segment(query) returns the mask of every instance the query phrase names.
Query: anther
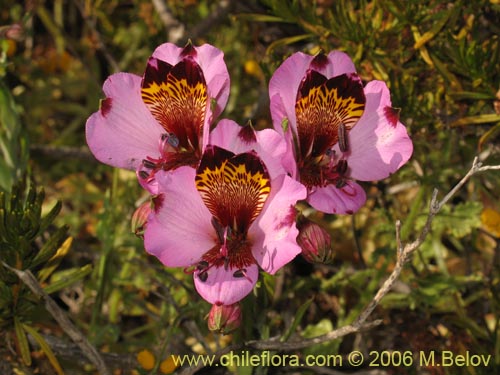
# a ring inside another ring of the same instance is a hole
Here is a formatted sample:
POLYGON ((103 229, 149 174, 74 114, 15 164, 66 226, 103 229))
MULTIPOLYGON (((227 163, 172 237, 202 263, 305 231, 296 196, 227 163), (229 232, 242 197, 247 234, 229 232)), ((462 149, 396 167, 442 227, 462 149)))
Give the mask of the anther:
POLYGON ((344 176, 347 171, 348 167, 348 165, 347 160, 343 159, 341 159, 337 162, 336 171, 340 176, 344 176))
POLYGON ((177 148, 179 144, 179 140, 177 136, 175 134, 171 133, 169 135, 168 141, 167 141, 172 147, 177 148))
POLYGON ((149 160, 145 159, 143 159, 142 163, 144 166, 145 167, 149 169, 154 169, 156 166, 157 165, 153 162, 149 160))
POLYGON ((149 178, 149 173, 143 170, 142 170, 138 172, 140 178, 144 180, 148 178, 149 178))
POLYGON ((245 277, 246 269, 240 269, 238 270, 237 270, 233 273, 233 277, 238 278, 240 278, 245 277))
POLYGON ((347 184, 346 180, 342 178, 336 181, 335 186, 338 189, 340 189, 346 186, 347 184))
POLYGON ((338 142, 339 148, 341 152, 347 152, 349 148, 347 133, 347 130, 344 123, 341 122, 338 127, 338 142))
POLYGON ((198 273, 198 277, 202 282, 206 282, 208 278, 208 273, 205 271, 203 271, 198 273))
POLYGON ((199 264, 196 265, 196 269, 201 272, 206 271, 207 268, 208 270, 209 264, 207 261, 203 260, 197 263, 199 264))

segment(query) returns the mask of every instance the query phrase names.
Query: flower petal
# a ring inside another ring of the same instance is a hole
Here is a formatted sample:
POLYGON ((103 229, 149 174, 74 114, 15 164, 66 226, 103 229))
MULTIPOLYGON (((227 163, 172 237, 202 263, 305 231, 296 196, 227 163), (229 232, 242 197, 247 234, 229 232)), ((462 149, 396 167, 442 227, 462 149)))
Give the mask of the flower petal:
MULTIPOLYGON (((366 181, 371 181, 385 178, 397 170, 409 160, 413 151, 413 145, 404 125, 398 120, 396 112, 392 108, 389 90, 383 81, 370 81, 365 88, 366 104, 364 113, 356 125, 349 133, 349 148, 348 161, 350 169, 350 177, 357 180, 366 181)), ((335 149, 338 153, 338 145, 335 149)))
POLYGON ((317 70, 328 78, 330 78, 344 74, 356 73, 356 69, 354 64, 351 58, 346 53, 339 51, 331 51, 328 55, 328 59, 329 63, 325 66, 324 70, 317 70))
POLYGON ((295 204, 306 197, 306 190, 303 185, 286 175, 282 175, 271 182, 271 193, 261 214, 250 228, 249 233, 253 246, 253 253, 254 257, 260 266, 267 272, 273 274, 290 261, 301 252, 301 248, 297 245, 296 240, 298 233, 295 223, 295 204))
POLYGON ((244 271, 244 276, 240 275, 237 277, 234 276, 238 270, 229 268, 227 271, 222 267, 213 267, 206 271, 207 277, 203 282, 198 275, 198 272, 195 272, 194 279, 195 288, 202 297, 208 302, 212 304, 218 304, 229 305, 238 302, 251 292, 257 281, 258 277, 258 266, 254 264, 247 267, 244 271))
POLYGON ((340 189, 335 187, 334 185, 328 185, 324 187, 315 188, 310 194, 307 200, 314 208, 325 213, 338 214, 351 214, 357 211, 366 202, 366 194, 360 185, 352 181, 346 181, 346 185, 340 189))
POLYGON ((100 110, 90 116, 86 124, 86 135, 87 143, 91 151, 98 160, 111 166, 135 170, 146 156, 159 157, 158 142, 161 135, 164 131, 153 117, 141 99, 141 77, 127 73, 117 73, 109 76, 102 87, 107 99, 102 100, 100 110))
POLYGON ((211 249, 216 243, 213 227, 211 223, 211 215, 202 200, 195 186, 195 170, 190 167, 180 167, 174 171, 164 172, 159 172, 156 177, 158 181, 160 194, 155 200, 155 210, 148 219, 144 236, 145 251, 155 256, 164 264, 171 267, 184 267, 192 265, 199 261, 204 253, 211 249))
POLYGON ((223 227, 231 226, 233 230, 245 233, 250 225, 260 213, 266 201, 270 191, 270 179, 267 169, 255 152, 248 152, 235 155, 231 152, 217 146, 210 145, 206 150, 200 162, 195 179, 195 183, 203 201, 213 216, 217 218, 223 227))
POLYGON ((271 113, 275 130, 283 135, 282 123, 285 117, 288 121, 293 133, 296 133, 296 123, 295 106, 297 95, 297 91, 302 80, 310 66, 310 64, 314 57, 301 52, 297 52, 292 55, 283 62, 274 73, 270 80, 269 87, 269 92, 271 113))
POLYGON ((192 46, 188 44, 185 48, 180 48, 171 43, 164 43, 155 50, 152 57, 162 60, 172 65, 176 65, 186 55, 191 55, 201 68, 207 87, 207 92, 209 101, 205 118, 205 123, 202 142, 203 148, 208 144, 209 130, 210 124, 221 114, 227 103, 230 90, 230 79, 227 67, 224 61, 224 55, 222 51, 212 45, 206 44, 199 46, 192 46))
POLYGON ((210 144, 226 149, 236 154, 245 153, 251 151, 255 151, 259 157, 265 164, 271 178, 272 179, 287 172, 283 166, 283 160, 286 154, 287 146, 282 136, 272 129, 266 129, 255 131, 251 125, 241 126, 232 120, 226 119, 221 119, 214 130, 210 133, 210 144))

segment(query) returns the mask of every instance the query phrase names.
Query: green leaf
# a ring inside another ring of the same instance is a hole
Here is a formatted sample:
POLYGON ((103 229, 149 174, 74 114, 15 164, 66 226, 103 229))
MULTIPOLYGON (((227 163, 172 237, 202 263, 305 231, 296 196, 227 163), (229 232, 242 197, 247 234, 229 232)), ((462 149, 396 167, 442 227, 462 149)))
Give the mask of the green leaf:
POLYGON ((88 264, 80 268, 74 268, 62 271, 57 273, 53 275, 52 279, 56 279, 51 284, 45 287, 44 290, 47 294, 50 294, 65 288, 73 284, 82 279, 88 275, 92 272, 92 265, 88 264))
POLYGON ((21 356, 22 359, 25 365, 30 366, 32 362, 31 355, 27 338, 22 324, 17 316, 14 316, 14 325, 16 337, 21 356))
POLYGON ((43 263, 50 259, 57 251, 65 240, 67 235, 68 227, 64 226, 59 228, 54 232, 46 243, 42 247, 39 253, 35 257, 32 261, 30 265, 31 268, 43 263))
POLYGON ((28 156, 25 142, 22 136, 20 119, 16 110, 14 101, 10 92, 6 86, 0 81, 0 176, 0 189, 6 192, 11 190, 14 183, 21 175, 25 170, 28 156))
POLYGON ((300 323, 306 311, 307 311, 313 300, 313 298, 310 298, 310 299, 300 306, 295 315, 293 322, 281 338, 281 341, 284 342, 288 340, 293 333, 297 328, 297 327, 300 323))
POLYGON ((43 337, 32 327, 26 324, 22 324, 23 329, 34 338, 35 341, 39 344, 41 349, 45 354, 56 372, 60 375, 64 375, 64 372, 61 367, 55 355, 50 347, 43 337))

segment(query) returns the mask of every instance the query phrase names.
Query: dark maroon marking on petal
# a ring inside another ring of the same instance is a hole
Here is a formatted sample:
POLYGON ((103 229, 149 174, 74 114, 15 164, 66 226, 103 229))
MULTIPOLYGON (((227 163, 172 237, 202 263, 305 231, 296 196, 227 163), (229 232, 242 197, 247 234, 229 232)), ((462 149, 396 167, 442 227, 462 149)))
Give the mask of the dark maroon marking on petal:
POLYGON ((197 83, 201 83, 206 86, 205 80, 203 72, 201 68, 198 64, 191 56, 187 56, 187 57, 173 67, 170 74, 175 77, 179 80, 185 78, 190 86, 196 86, 197 83))
POLYGON ((352 214, 355 213, 351 210, 346 210, 346 214, 352 214))
POLYGON ((188 56, 195 57, 197 56, 197 52, 196 50, 190 41, 186 44, 186 45, 181 52, 180 56, 183 57, 183 58, 188 56))
POLYGON ((238 134, 238 137, 244 142, 248 144, 251 143, 255 143, 257 140, 255 130, 251 124, 247 124, 241 128, 238 134))
POLYGON ((112 106, 112 103, 113 99, 108 97, 100 101, 100 110, 103 117, 106 117, 110 111, 112 106))
POLYGON ((293 205, 289 206, 289 211, 282 221, 280 221, 275 227, 276 230, 280 230, 282 228, 286 227, 290 227, 295 223, 297 211, 293 205))
POLYGON ((324 84, 328 79, 322 74, 316 71, 312 70, 308 70, 305 76, 300 83, 299 88, 297 94, 296 101, 300 100, 303 97, 307 96, 312 88, 320 86, 324 84))
POLYGON ((314 57, 310 64, 310 67, 313 69, 320 70, 324 68, 328 65, 328 59, 327 55, 322 52, 320 52, 314 57))
POLYGON ((199 165, 196 171, 198 175, 207 169, 214 170, 220 167, 225 160, 232 158, 235 154, 227 150, 217 146, 210 145, 206 147, 205 152, 204 152, 199 165))
POLYGON ((384 114, 386 118, 392 127, 396 127, 400 117, 401 108, 395 108, 387 106, 384 109, 384 114))
POLYGON ((161 83, 166 81, 168 75, 172 69, 172 65, 166 62, 153 57, 150 57, 148 61, 146 69, 142 80, 141 87, 145 88, 149 87, 152 83, 162 84, 161 83))
POLYGON ((325 85, 329 90, 333 89, 337 89, 339 96, 344 98, 349 97, 353 97, 356 103, 365 104, 366 102, 366 98, 364 92, 363 85, 360 77, 355 73, 347 73, 349 74, 344 74, 331 78, 327 81, 325 85))
POLYGON ((231 152, 216 146, 208 146, 203 155, 195 179, 196 187, 209 211, 218 221, 212 222, 216 230, 219 225, 226 231, 226 227, 240 234, 246 235, 248 228, 261 211, 270 190, 269 175, 267 169, 255 152, 248 152, 236 155, 231 152))
POLYGON ((164 200, 165 199, 164 194, 161 194, 154 196, 152 199, 153 206, 155 213, 158 213, 162 206, 163 206, 164 200))

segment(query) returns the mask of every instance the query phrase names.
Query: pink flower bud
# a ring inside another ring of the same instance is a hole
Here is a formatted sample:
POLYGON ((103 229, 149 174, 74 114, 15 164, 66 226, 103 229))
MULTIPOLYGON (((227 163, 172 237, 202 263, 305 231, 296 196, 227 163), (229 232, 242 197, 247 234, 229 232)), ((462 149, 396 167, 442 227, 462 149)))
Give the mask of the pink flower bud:
POLYGON ((223 334, 227 334, 239 327, 241 323, 242 317, 241 306, 240 308, 239 302, 231 305, 221 305, 213 304, 208 316, 208 326, 209 330, 217 332, 223 334))
POLYGON ((297 242, 302 250, 302 255, 309 263, 330 263, 333 259, 333 251, 331 245, 331 238, 329 233, 321 226, 313 222, 309 221, 299 224, 299 234, 297 238, 297 242))
POLYGON ((24 35, 24 30, 22 26, 22 25, 16 23, 11 25, 3 26, 0 27, 0 37, 4 37, 4 38, 16 41, 19 41, 23 39, 24 35))
POLYGON ((139 206, 135 211, 132 216, 131 222, 131 226, 132 232, 134 232, 137 236, 142 238, 144 232, 148 217, 152 210, 151 206, 151 202, 148 200, 139 206))

